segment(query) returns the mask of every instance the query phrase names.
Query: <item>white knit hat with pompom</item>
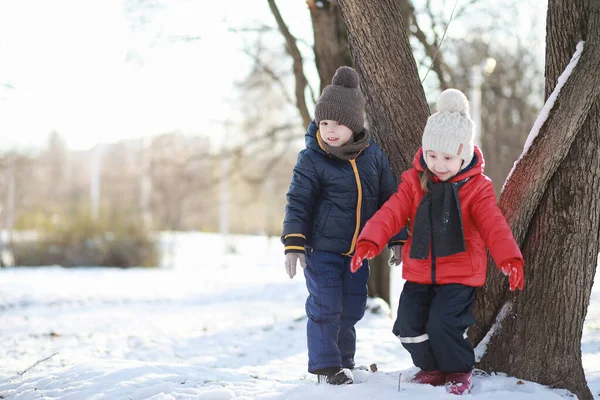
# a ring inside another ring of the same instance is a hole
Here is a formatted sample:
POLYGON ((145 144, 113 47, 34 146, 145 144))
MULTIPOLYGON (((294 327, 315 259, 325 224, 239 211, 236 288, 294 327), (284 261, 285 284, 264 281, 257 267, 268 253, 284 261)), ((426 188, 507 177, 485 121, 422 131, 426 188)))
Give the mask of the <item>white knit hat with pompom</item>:
POLYGON ((447 153, 447 154, 461 158, 465 161, 460 169, 466 168, 472 160, 474 152, 475 125, 469 115, 469 103, 465 95, 460 91, 456 89, 447 89, 441 93, 437 103, 437 112, 429 117, 423 134, 422 143, 423 152, 430 150, 447 153))

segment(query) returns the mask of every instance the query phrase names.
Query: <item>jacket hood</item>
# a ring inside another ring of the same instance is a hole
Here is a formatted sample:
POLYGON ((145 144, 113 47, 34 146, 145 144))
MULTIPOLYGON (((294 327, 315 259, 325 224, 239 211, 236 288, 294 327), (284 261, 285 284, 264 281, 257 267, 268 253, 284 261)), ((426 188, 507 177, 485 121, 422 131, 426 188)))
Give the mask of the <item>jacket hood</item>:
POLYGON ((306 148, 310 149, 326 154, 326 153, 319 145, 318 140, 316 136, 318 130, 318 126, 316 124, 314 120, 309 124, 305 137, 305 144, 306 148))
MULTIPOLYGON (((461 180, 484 173, 485 162, 482 153, 478 147, 474 145, 474 155, 469 165, 463 169, 449 181, 452 182, 459 181, 461 180)), ((420 172, 424 172, 427 167, 424 159, 423 150, 421 146, 417 152, 413 160, 413 166, 416 170, 420 172)))

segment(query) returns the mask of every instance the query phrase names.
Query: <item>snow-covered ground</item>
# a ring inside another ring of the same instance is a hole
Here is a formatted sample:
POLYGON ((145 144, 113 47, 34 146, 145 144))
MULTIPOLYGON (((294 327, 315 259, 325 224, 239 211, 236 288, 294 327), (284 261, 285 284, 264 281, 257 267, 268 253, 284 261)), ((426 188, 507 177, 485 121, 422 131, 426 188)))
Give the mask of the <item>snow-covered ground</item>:
MULTIPOLYGON (((304 305, 306 290, 302 273, 291 281, 284 272, 282 248, 278 240, 259 237, 230 237, 236 253, 224 257, 221 237, 208 234, 180 234, 173 238, 174 252, 167 262, 175 267, 157 270, 137 269, 126 270, 93 268, 65 269, 56 267, 0 269, 0 399, 165 399, 327 399, 364 400, 454 398, 443 389, 402 382, 398 393, 398 376, 408 379, 415 371, 408 354, 391 332, 393 320, 378 301, 370 302, 366 317, 357 325, 358 347, 356 359, 359 364, 376 364, 380 372, 355 371, 356 385, 338 387, 316 384, 314 376, 306 373, 307 360, 304 305)), ((566 392, 547 388, 531 382, 518 383, 517 377, 495 376, 475 376, 473 395, 482 399, 558 399, 567 397, 566 392)), ((600 288, 594 288, 582 345, 586 375, 594 397, 600 397, 600 288)), ((393 272, 393 301, 397 302, 402 283, 399 268, 393 272)))

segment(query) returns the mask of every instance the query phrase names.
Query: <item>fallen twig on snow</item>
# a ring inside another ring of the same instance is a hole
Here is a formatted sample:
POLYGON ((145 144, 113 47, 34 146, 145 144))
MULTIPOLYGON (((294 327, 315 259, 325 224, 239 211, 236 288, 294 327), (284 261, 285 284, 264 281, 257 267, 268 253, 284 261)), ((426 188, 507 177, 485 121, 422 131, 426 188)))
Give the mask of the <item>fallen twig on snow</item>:
POLYGON ((60 353, 58 352, 56 352, 51 355, 43 359, 39 360, 29 367, 21 372, 20 371, 17 375, 21 376, 39 364, 43 362, 48 360, 58 354, 60 353))

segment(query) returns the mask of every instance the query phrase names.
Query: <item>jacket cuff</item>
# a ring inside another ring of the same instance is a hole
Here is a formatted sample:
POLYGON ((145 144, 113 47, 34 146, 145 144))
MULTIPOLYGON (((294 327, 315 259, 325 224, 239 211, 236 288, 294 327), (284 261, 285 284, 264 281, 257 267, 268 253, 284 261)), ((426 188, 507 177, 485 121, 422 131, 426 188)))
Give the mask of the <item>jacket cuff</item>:
POLYGON ((284 250, 286 254, 293 252, 300 253, 304 253, 305 248, 304 248, 306 240, 305 236, 301 234, 288 234, 283 238, 284 246, 285 246, 284 250))
POLYGON ((391 248, 392 246, 399 245, 404 245, 408 238, 408 228, 405 226, 402 230, 391 238, 390 239, 388 243, 388 247, 391 248))
POLYGON ((389 242, 388 241, 387 247, 391 249, 394 246, 398 245, 403 246, 405 244, 406 240, 394 240, 389 242))
POLYGON ((513 266, 523 268, 524 266, 524 260, 521 258, 512 258, 504 261, 499 265, 497 265, 498 269, 502 271, 502 267, 507 264, 512 264, 513 266))

